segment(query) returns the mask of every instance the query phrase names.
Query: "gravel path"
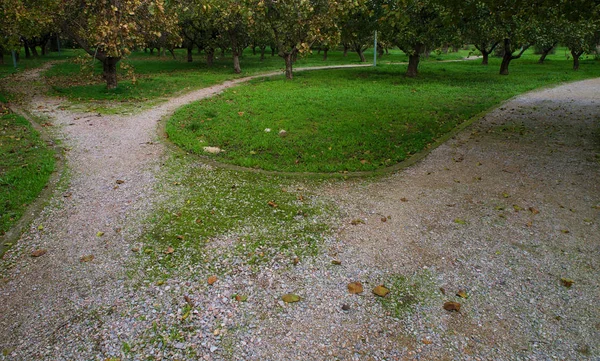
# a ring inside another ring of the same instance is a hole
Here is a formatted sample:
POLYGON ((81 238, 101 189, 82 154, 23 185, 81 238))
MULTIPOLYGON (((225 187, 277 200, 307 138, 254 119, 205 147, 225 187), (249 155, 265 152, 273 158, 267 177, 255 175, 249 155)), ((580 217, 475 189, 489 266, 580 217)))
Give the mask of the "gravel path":
MULTIPOLYGON (((157 121, 185 103, 207 97, 247 79, 241 79, 181 96, 143 113, 125 117, 62 111, 59 101, 34 93, 30 107, 35 115, 49 117, 56 135, 67 149, 68 186, 62 187, 14 248, 5 255, 0 292, 0 359, 25 360, 185 359, 334 360, 474 359, 491 360, 599 359, 600 355, 600 262, 600 79, 589 80, 524 95, 508 102, 410 168, 384 178, 333 183, 318 190, 324 198, 341 206, 340 229, 325 241, 322 254, 295 267, 266 267, 257 273, 243 272, 226 277, 210 290, 189 282, 194 273, 179 275, 162 288, 134 289, 125 283, 126 266, 138 237, 151 225, 143 222, 165 198, 154 187, 168 153, 157 137, 157 121), (202 314, 186 330, 180 324, 184 293, 202 314), (158 319, 163 329, 182 336, 139 341, 158 319), (370 293, 372 287, 383 283, 393 291, 382 304, 370 293), (276 300, 282 293, 291 291, 303 296, 303 301, 290 306, 276 300), (233 290, 242 290, 257 302, 233 303, 229 296, 233 290), (362 281, 366 291, 360 295, 350 295, 345 288, 350 281, 362 281), (450 300, 462 303, 461 312, 447 312, 441 305, 450 300), (145 315, 168 304, 173 312, 145 315), (34 259, 29 254, 38 248, 48 252, 34 259), (574 281, 567 289, 560 278, 574 281), (467 299, 454 295, 464 289, 467 299), (331 265, 332 259, 341 260, 341 266, 331 265)), ((29 82, 40 74, 34 71, 14 77, 15 84, 29 82)))

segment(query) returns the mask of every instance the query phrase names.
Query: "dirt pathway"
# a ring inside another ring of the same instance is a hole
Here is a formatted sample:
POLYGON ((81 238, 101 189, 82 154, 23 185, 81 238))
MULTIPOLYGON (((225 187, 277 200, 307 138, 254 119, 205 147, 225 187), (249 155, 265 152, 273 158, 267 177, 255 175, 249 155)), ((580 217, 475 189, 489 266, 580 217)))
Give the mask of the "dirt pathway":
MULTIPOLYGON (((345 325, 345 316, 365 320, 374 315, 330 312, 330 304, 309 304, 305 308, 260 326, 264 336, 238 355, 254 355, 254 359, 295 359, 310 351, 308 359, 340 358, 360 358, 379 348, 377 359, 384 359, 387 351, 396 358, 451 359, 461 358, 512 359, 514 355, 544 359, 553 356, 574 359, 598 354, 600 310, 598 306, 600 265, 598 159, 599 147, 600 80, 589 80, 523 96, 507 104, 432 153, 421 163, 397 174, 374 181, 355 181, 325 189, 326 196, 341 204, 348 217, 331 246, 345 262, 341 272, 347 275, 362 275, 374 283, 383 276, 424 274, 448 294, 427 297, 416 313, 401 322, 411 336, 409 341, 398 340, 400 332, 386 329, 385 324, 401 325, 381 315, 365 341, 356 328, 357 341, 350 342, 343 327, 332 329, 331 325, 345 325), (451 299, 463 302, 462 313, 450 314, 442 309, 440 302, 451 299), (560 284, 562 276, 576 282, 570 289, 560 284), (470 296, 464 301, 453 296, 461 288, 470 296), (327 346, 315 347, 323 339, 333 340, 327 346), (366 223, 352 226, 349 221, 359 218, 366 223)), ((67 151, 68 187, 62 189, 4 260, 12 265, 0 285, 0 348, 8 360, 67 358, 54 342, 59 332, 71 350, 80 346, 82 359, 105 357, 101 335, 70 332, 71 323, 103 323, 91 310, 106 309, 109 314, 133 294, 124 292, 124 266, 132 245, 148 225, 142 224, 162 195, 154 193, 158 172, 167 155, 163 144, 157 140, 157 122, 183 104, 213 95, 250 78, 244 78, 193 92, 139 114, 123 117, 62 111, 59 101, 35 93, 30 105, 35 115, 50 118, 67 151), (47 249, 45 256, 34 258, 28 256, 34 249, 47 249)), ((314 289, 326 292, 335 281, 312 277, 314 289)), ((39 76, 33 71, 14 78, 15 82, 26 82, 39 76)))

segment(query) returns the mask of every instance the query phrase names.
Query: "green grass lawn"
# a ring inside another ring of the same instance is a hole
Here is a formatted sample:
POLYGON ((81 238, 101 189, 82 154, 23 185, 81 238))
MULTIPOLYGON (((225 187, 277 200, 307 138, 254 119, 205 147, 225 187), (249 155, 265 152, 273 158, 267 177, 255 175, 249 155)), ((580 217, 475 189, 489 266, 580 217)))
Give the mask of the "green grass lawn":
POLYGON ((11 112, 4 104, 10 99, 10 83, 6 77, 13 73, 38 67, 49 61, 64 60, 75 55, 78 51, 70 50, 65 50, 60 53, 51 53, 46 56, 28 59, 23 58, 19 61, 17 70, 13 67, 11 56, 5 56, 6 64, 0 65, 0 80, 7 89, 4 93, 0 90, 0 154, 3 154, 0 158, 0 235, 2 235, 21 218, 27 207, 39 194, 46 185, 51 174, 55 167, 54 151, 48 148, 44 142, 26 119, 11 112))
MULTIPOLYGON (((218 52, 214 65, 210 67, 206 65, 204 55, 194 54, 194 60, 191 64, 186 61, 186 51, 178 48, 175 60, 168 52, 166 56, 141 52, 135 52, 125 61, 135 69, 136 80, 135 84, 125 76, 125 70, 120 70, 120 79, 118 89, 108 91, 101 77, 102 67, 98 61, 87 59, 93 70, 93 75, 81 71, 81 66, 74 61, 58 64, 45 73, 53 89, 53 94, 63 96, 74 102, 92 104, 92 111, 111 112, 106 106, 106 101, 119 101, 122 109, 128 110, 127 105, 132 105, 150 100, 162 99, 193 90, 220 83, 226 80, 272 71, 285 69, 283 59, 276 55, 272 57, 269 50, 264 60, 260 61, 260 54, 253 55, 251 49, 246 49, 241 60, 242 74, 233 73, 231 56, 227 52, 223 58, 218 52), (98 104, 95 108, 94 103, 98 104)), ((356 53, 350 52, 345 58, 341 50, 330 51, 327 60, 323 59, 316 49, 313 53, 299 58, 294 67, 307 67, 349 64, 361 64, 356 53)), ((462 50, 457 53, 440 54, 432 53, 428 61, 449 60, 466 57, 470 51, 462 50)), ((400 62, 407 61, 406 55, 398 50, 393 50, 379 59, 380 62, 400 62)), ((372 51, 366 51, 367 62, 372 62, 373 57, 372 51)))
POLYGON ((406 67, 402 65, 383 65, 376 68, 345 69, 296 73, 294 81, 286 81, 281 77, 260 79, 229 90, 213 98, 188 105, 177 111, 167 124, 167 132, 170 139, 185 150, 198 154, 207 155, 202 148, 209 146, 222 148, 225 152, 209 156, 221 162, 273 171, 314 172, 372 171, 395 164, 422 150, 466 120, 515 95, 537 88, 562 82, 600 76, 600 64, 591 59, 583 61, 579 72, 571 71, 572 63, 559 51, 542 65, 536 63, 538 57, 530 54, 512 63, 509 76, 498 76, 499 59, 492 58, 488 67, 481 66, 479 61, 454 63, 424 62, 420 67, 420 77, 413 79, 403 77, 406 67), (277 135, 282 128, 288 134, 284 137, 277 135))
POLYGON ((33 129, 27 120, 20 116, 8 112, 0 103, 0 152, 1 156, 0 161, 0 235, 4 234, 23 214, 27 205, 35 199, 45 186, 55 166, 54 154, 40 138, 38 133, 33 129))

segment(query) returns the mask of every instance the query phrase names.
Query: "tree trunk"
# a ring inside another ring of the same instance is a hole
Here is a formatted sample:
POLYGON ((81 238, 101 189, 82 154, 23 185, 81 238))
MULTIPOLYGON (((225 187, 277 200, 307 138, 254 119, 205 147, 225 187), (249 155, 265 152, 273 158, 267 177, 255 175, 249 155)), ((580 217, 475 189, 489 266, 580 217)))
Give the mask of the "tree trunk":
POLYGON ((384 50, 382 46, 378 45, 377 48, 377 52, 379 57, 382 57, 384 54, 384 50))
POLYGON ((271 47, 271 55, 272 57, 275 56, 276 51, 276 47, 272 46, 271 47))
POLYGON ((360 62, 366 62, 366 58, 365 58, 363 50, 361 45, 356 45, 355 47, 355 51, 356 51, 360 59, 360 62))
POLYGON ((326 61, 328 56, 328 52, 329 48, 327 47, 326 46, 323 50, 323 61, 326 61))
POLYGON ((4 56, 3 49, 0 48, 0 65, 3 65, 4 63, 4 56))
POLYGON ((252 54, 255 55, 256 55, 256 50, 257 46, 253 44, 252 47, 252 54))
POLYGON ((260 52, 261 52, 260 56, 260 60, 261 62, 264 61, 265 57, 266 46, 260 46, 260 52))
POLYGON ((543 64, 547 56, 552 50, 554 47, 554 45, 551 47, 543 49, 543 51, 538 61, 539 64, 543 64))
POLYGON ((206 53, 206 60, 207 64, 209 67, 213 65, 214 61, 214 59, 215 49, 211 48, 207 48, 205 49, 206 53))
POLYGON ((31 55, 29 46, 27 42, 25 41, 24 40, 25 57, 27 59, 31 58, 31 55))
POLYGON ((105 80, 107 85, 107 89, 111 90, 117 88, 117 71, 116 64, 119 62, 120 58, 114 57, 106 57, 103 61, 103 76, 105 80))
POLYGON ((233 51, 233 62, 234 72, 237 74, 241 73, 241 69, 240 64, 239 55, 237 51, 233 51))
POLYGON ((571 50, 571 54, 573 57, 573 70, 575 71, 579 70, 580 65, 580 61, 579 60, 581 56, 583 53, 583 51, 577 51, 571 50))
POLYGON ((193 46, 188 46, 187 49, 187 61, 188 63, 193 62, 193 46))
POLYGON ((486 67, 489 63, 489 52, 485 51, 481 51, 482 55, 482 65, 486 65, 486 67))
POLYGON ((509 73, 509 66, 512 59, 513 61, 513 54, 514 50, 512 49, 512 45, 510 39, 504 39, 504 53, 500 69, 500 75, 508 75, 509 73))
POLYGON ((512 53, 506 49, 505 50, 504 55, 502 61, 500 69, 500 75, 508 75, 509 73, 509 66, 512 59, 512 53))
POLYGON ((287 53, 283 56, 285 61, 286 68, 285 73, 287 79, 292 80, 293 78, 293 51, 289 53, 287 53))
POLYGON ((31 52, 33 56, 37 58, 38 56, 39 58, 39 54, 38 53, 35 45, 31 46, 31 52))
POLYGON ((422 44, 417 44, 414 48, 412 54, 409 54, 409 61, 408 68, 406 74, 407 77, 415 78, 418 74, 418 67, 420 59, 420 55, 424 47, 422 44))
POLYGON ((346 57, 348 52, 349 48, 347 44, 344 44, 343 47, 343 56, 346 57))

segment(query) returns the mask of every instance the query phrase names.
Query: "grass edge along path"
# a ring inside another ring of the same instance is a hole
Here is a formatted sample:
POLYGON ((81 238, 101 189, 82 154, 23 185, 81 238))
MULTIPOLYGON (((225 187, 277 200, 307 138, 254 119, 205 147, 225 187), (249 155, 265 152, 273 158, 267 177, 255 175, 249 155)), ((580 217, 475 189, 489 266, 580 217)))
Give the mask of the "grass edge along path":
MULTIPOLYGON (((28 139, 19 139, 28 144, 33 155, 27 159, 35 161, 21 164, 13 164, 12 171, 8 169, 2 174, 12 173, 10 182, 2 183, 1 187, 13 187, 13 192, 1 192, 0 201, 2 205, 2 219, 0 231, 0 255, 4 254, 21 236, 28 226, 40 213, 56 189, 64 172, 64 160, 61 152, 50 138, 28 113, 14 106, 6 108, 11 112, 2 116, 2 118, 11 117, 23 130, 28 139), (8 204, 9 200, 13 203, 17 203, 9 214, 4 207, 8 204), (36 174, 32 174, 26 170, 34 170, 36 174)), ((13 140, 18 138, 12 134, 5 137, 13 140)))
MULTIPOLYGON (((286 167, 278 168, 277 162, 281 160, 281 146, 267 151, 273 153, 265 162, 248 162, 248 157, 257 157, 275 142, 283 143, 290 138, 278 139, 277 134, 280 127, 287 130, 295 124, 288 123, 270 130, 272 134, 259 134, 269 130, 268 121, 252 128, 246 125, 254 121, 252 117, 261 119, 272 115, 271 123, 278 125, 278 120, 292 117, 285 104, 276 111, 264 99, 274 94, 268 94, 269 86, 281 84, 284 92, 290 89, 295 92, 288 98, 301 98, 303 90, 298 87, 308 88, 311 77, 298 76, 294 83, 263 78, 226 91, 214 98, 190 104, 179 109, 166 123, 166 133, 170 140, 187 151, 199 155, 213 163, 240 170, 254 170, 266 173, 285 175, 320 175, 356 176, 373 175, 394 171, 413 164, 438 146, 494 108, 514 97, 529 91, 568 82, 599 76, 596 62, 590 61, 585 72, 573 72, 565 67, 567 61, 560 61, 548 66, 541 66, 530 61, 519 66, 512 77, 501 77, 490 73, 495 67, 483 67, 476 63, 428 64, 422 79, 408 80, 398 75, 388 77, 393 84, 388 88, 405 86, 405 97, 414 97, 424 92, 428 98, 411 109, 410 103, 398 108, 418 120, 420 115, 441 119, 454 118, 450 124, 442 124, 443 128, 428 130, 428 138, 419 140, 418 146, 407 150, 390 164, 383 162, 375 166, 368 160, 356 158, 354 162, 355 168, 325 169, 302 167, 294 167, 290 158, 286 167), (467 87, 469 78, 455 79, 451 73, 461 66, 463 72, 477 74, 471 90, 467 87), (243 150, 240 159, 230 159, 228 149, 252 144, 243 150), (436 108, 432 104, 433 112, 427 112, 424 105, 445 97, 447 102, 436 108), (212 146, 225 149, 224 153, 212 155, 203 151, 203 146, 212 146), (233 128, 221 137, 211 137, 210 131, 220 132, 226 126, 233 128), (255 132, 254 138, 245 136, 244 132, 255 132), (217 118, 223 113, 227 114, 221 122, 217 118), (261 108, 257 111, 252 102, 260 104, 261 108), (214 123, 205 128, 204 123, 214 123), (232 145, 239 138, 239 143, 232 145), (437 78, 441 85, 435 83, 437 78), (259 113, 266 108, 266 112, 259 113), (266 136, 271 138, 265 141, 266 136)), ((378 68, 348 70, 342 77, 354 76, 369 78, 369 73, 390 73, 402 71, 384 67, 378 68)), ((309 108, 314 100, 323 108, 328 104, 308 96, 300 100, 305 105, 305 109, 288 107, 297 113, 304 111, 314 118, 318 118, 320 109, 309 108)), ((337 81, 327 75, 311 76, 321 82, 311 89, 315 89, 337 81)), ((303 148, 316 140, 314 131, 309 137, 300 141, 303 148)), ((390 109, 387 122, 397 121, 396 110, 390 109)), ((380 100, 389 96, 385 88, 381 88, 380 100)), ((370 103, 378 102, 370 92, 367 96, 370 103)), ((328 108, 322 111, 325 117, 336 109, 328 108)), ((327 100, 334 102, 338 92, 327 100)), ((392 106, 397 99, 387 99, 392 106)), ((318 127, 318 120, 308 125, 318 127)), ((368 148, 364 153, 365 159, 370 153, 368 148)), ((380 143, 387 143, 386 138, 380 138, 380 143)), ((321 158, 320 154, 313 154, 313 158, 321 158)), ((323 154, 327 151, 322 147, 319 151, 323 154)), ((416 134, 420 136, 421 130, 417 128, 416 134)), ((368 80, 360 84, 368 86, 368 80)), ((282 148, 294 146, 289 143, 282 148)), ((299 117, 292 120, 297 123, 299 117)), ((410 127, 408 122, 403 126, 410 127)))

